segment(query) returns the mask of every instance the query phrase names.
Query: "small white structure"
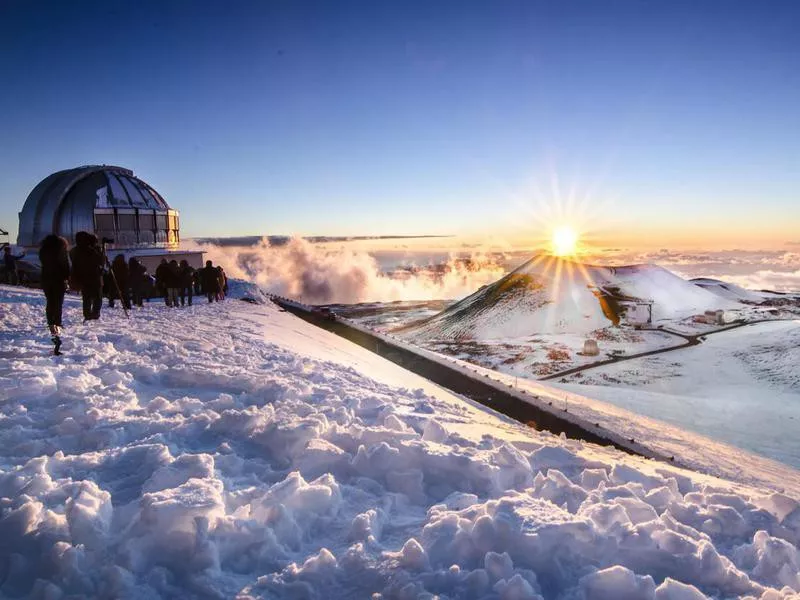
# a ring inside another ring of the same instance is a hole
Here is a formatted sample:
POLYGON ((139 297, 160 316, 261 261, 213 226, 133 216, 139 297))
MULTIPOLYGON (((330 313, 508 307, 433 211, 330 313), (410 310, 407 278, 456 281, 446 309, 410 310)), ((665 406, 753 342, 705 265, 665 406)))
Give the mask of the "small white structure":
POLYGON ((598 344, 596 340, 592 339, 588 339, 584 341, 583 350, 583 355, 590 356, 598 356, 600 352, 598 344))
POLYGON ((626 323, 635 327, 640 327, 652 323, 652 301, 634 301, 627 300, 619 302, 623 312, 623 316, 626 323))
POLYGON ((707 310, 704 314, 705 321, 707 324, 724 325, 725 323, 724 310, 707 310))

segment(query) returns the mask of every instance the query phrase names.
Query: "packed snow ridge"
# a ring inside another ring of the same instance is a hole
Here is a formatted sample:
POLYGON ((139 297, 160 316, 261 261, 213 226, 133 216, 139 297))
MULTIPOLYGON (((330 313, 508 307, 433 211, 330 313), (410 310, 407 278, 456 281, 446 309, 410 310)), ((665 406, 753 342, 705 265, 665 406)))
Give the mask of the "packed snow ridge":
POLYGON ((0 592, 6 598, 389 598, 602 599, 789 598, 800 589, 800 506, 795 499, 766 490, 750 488, 526 428, 433 385, 364 350, 269 306, 236 301, 173 310, 154 302, 125 320, 120 312, 104 311, 100 321, 81 326, 77 300, 67 300, 65 357, 52 358, 43 325, 43 298, 38 292, 0 287, 0 555, 0 592))

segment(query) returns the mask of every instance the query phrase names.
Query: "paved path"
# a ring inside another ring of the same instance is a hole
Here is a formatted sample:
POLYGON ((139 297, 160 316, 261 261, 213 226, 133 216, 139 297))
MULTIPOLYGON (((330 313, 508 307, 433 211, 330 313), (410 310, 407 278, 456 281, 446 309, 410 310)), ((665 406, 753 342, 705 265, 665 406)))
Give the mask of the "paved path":
POLYGON ((644 331, 659 331, 685 339, 685 343, 674 346, 666 347, 629 355, 616 355, 604 360, 575 367, 539 378, 540 381, 551 380, 566 376, 587 370, 634 359, 670 352, 701 344, 707 336, 728 331, 742 327, 756 324, 785 319, 762 319, 748 322, 738 321, 726 327, 698 334, 686 334, 670 330, 662 326, 655 328, 643 328, 644 331))

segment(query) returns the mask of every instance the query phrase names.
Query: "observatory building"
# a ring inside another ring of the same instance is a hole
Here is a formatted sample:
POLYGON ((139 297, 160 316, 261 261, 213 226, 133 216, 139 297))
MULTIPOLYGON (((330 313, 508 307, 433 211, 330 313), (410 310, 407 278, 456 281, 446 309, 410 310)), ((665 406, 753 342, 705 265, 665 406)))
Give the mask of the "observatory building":
POLYGON ((67 239, 71 245, 75 243, 75 233, 88 230, 99 238, 111 239, 108 248, 127 257, 136 256, 149 268, 154 268, 162 258, 181 260, 185 259, 194 267, 202 267, 202 252, 180 251, 179 213, 170 207, 161 195, 151 186, 135 176, 131 170, 111 165, 92 165, 60 171, 45 178, 31 191, 19 215, 19 229, 17 245, 29 249, 37 248, 46 235, 54 233, 67 239))

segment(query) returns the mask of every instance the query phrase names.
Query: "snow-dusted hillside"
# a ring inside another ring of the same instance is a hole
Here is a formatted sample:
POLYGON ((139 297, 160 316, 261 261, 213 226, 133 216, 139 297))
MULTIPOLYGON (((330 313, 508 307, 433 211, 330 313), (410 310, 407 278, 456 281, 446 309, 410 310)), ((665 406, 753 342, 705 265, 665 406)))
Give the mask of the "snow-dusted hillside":
POLYGON ((521 598, 664 599, 753 597, 767 599, 790 597, 799 587, 800 504, 787 496, 750 488, 524 428, 429 383, 364 350, 269 306, 236 302, 172 310, 154 303, 125 320, 119 312, 106 311, 98 322, 80 325, 77 300, 68 300, 66 356, 51 358, 43 324, 43 298, 36 292, 0 287, 0 564, 0 593, 7 598, 521 598))
POLYGON ((562 333, 586 334, 625 318, 619 301, 651 303, 653 321, 684 318, 709 309, 723 309, 738 306, 736 301, 721 297, 687 281, 656 265, 639 265, 612 267, 586 265, 566 259, 539 256, 529 261, 496 282, 483 288, 430 318, 397 331, 415 341, 448 340, 454 341, 500 339, 524 335, 562 333))
POLYGON ((689 281, 694 284, 719 296, 730 300, 757 303, 763 302, 768 297, 774 297, 775 294, 760 292, 749 290, 739 285, 711 278, 696 278, 689 281))

